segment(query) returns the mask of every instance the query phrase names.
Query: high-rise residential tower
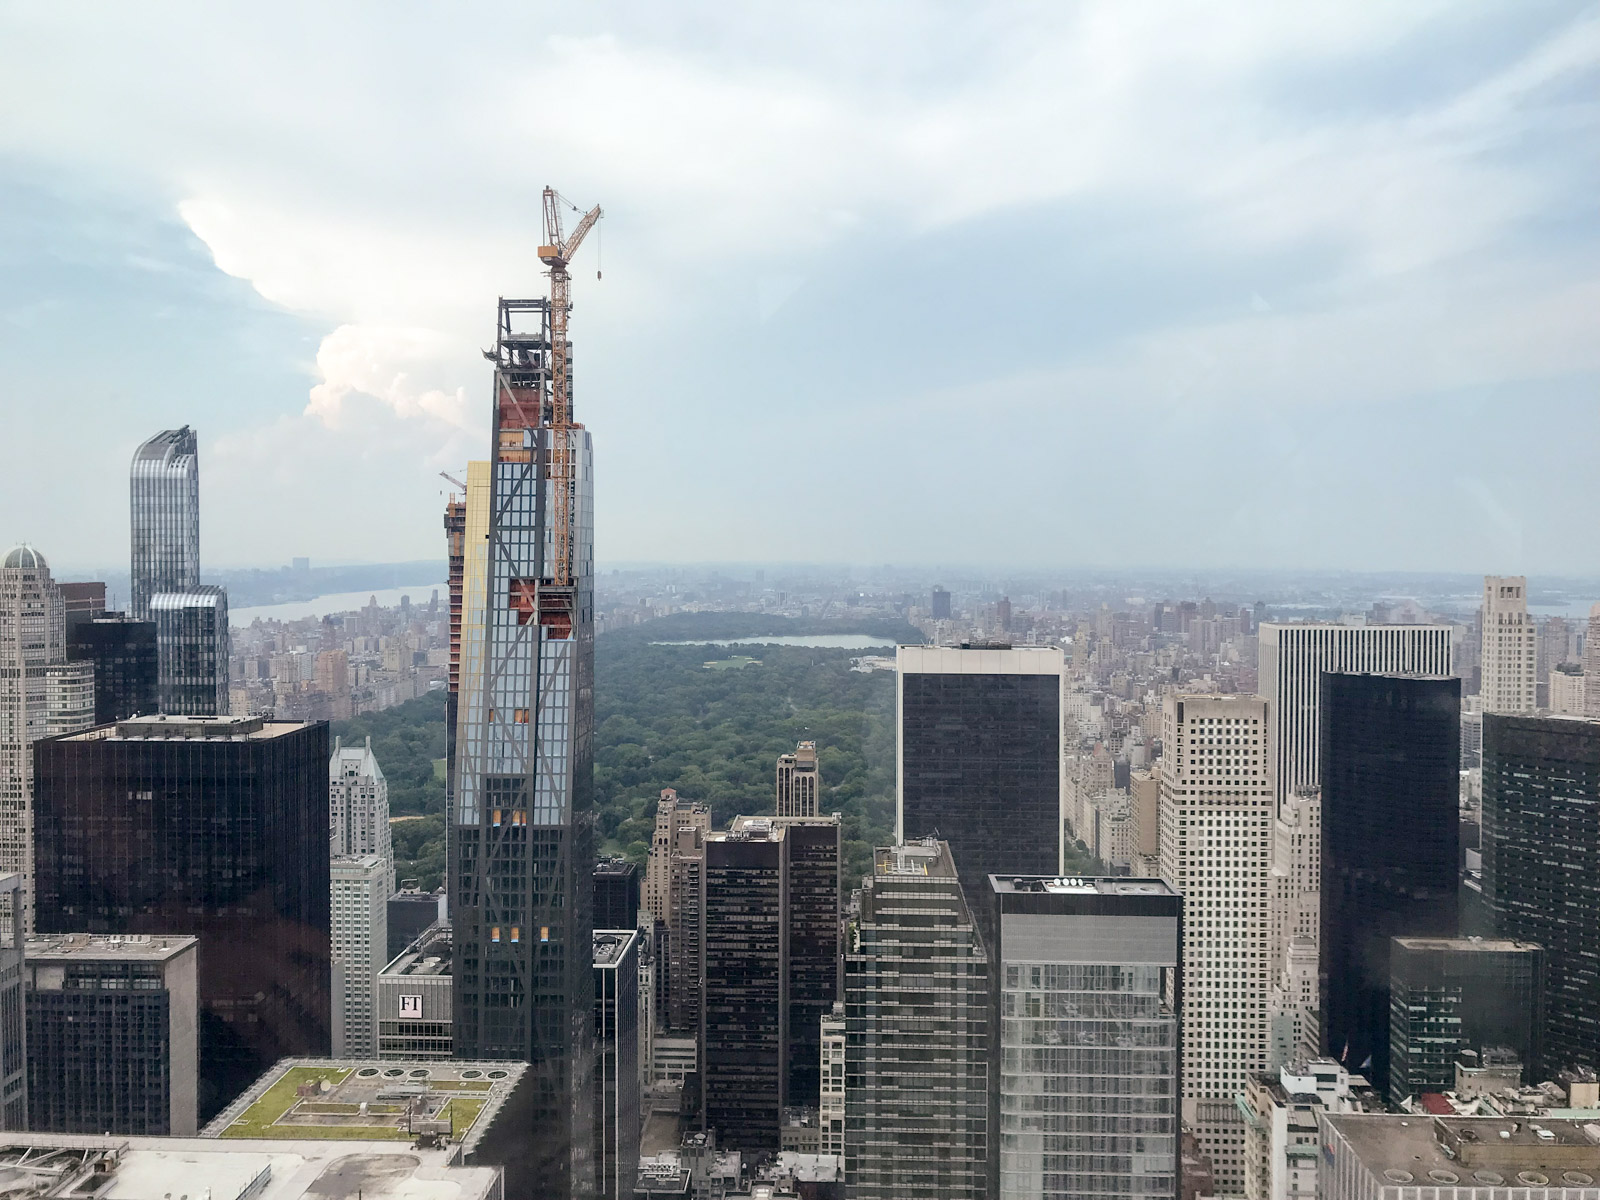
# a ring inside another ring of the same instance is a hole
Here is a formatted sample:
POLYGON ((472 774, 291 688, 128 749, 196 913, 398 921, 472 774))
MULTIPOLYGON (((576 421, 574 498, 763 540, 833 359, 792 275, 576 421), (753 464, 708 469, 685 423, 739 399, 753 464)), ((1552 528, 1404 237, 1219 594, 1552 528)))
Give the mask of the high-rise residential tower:
POLYGON ((337 1057, 375 1057, 378 1053, 377 975, 387 963, 387 901, 392 873, 392 861, 376 854, 333 854, 330 859, 331 971, 331 1052, 337 1057))
POLYGON ((1261 623, 1258 634, 1259 695, 1268 702, 1276 795, 1280 805, 1290 792, 1305 791, 1319 785, 1320 677, 1324 671, 1446 675, 1452 673, 1452 627, 1448 625, 1401 625, 1283 624, 1261 623))
POLYGON ((638 1003, 640 934, 634 927, 627 926, 614 929, 597 929, 594 934, 593 966, 595 991, 594 1018, 596 1044, 595 1126, 597 1197, 601 1200, 632 1200, 639 1159, 641 1108, 639 1064, 638 1003))
POLYGON ((1546 965, 1545 1019, 1540 1039, 1544 1078, 1573 1063, 1600 1067, 1600 722, 1492 714, 1484 719, 1482 890, 1496 937, 1543 945, 1546 965))
POLYGON ((136 450, 131 467, 131 594, 130 615, 136 620, 150 620, 151 602, 156 594, 185 592, 199 587, 199 501, 197 436, 188 426, 156 434, 136 450))
POLYGON ((1092 1195, 1110 1200, 1171 1200, 1179 1191, 1180 1007, 1183 1003, 1183 899, 1161 880, 990 876, 995 932, 990 955, 991 1037, 989 1196, 1070 1200, 1092 1195))
POLYGON ((35 745, 39 930, 43 933, 193 935, 199 939, 201 1120, 207 1120, 280 1057, 328 1054, 330 1040, 330 870, 328 848, 328 736, 326 723, 269 722, 261 718, 179 718, 154 716, 45 739, 35 745))
POLYGON ((155 625, 158 660, 158 693, 161 712, 176 716, 225 716, 229 714, 228 665, 230 639, 226 591, 214 585, 201 585, 185 592, 160 592, 150 598, 149 609, 155 625))
POLYGON ((900 646, 897 655, 897 795, 896 836, 900 842, 932 836, 948 842, 967 896, 984 896, 988 874, 1057 874, 1061 868, 1064 838, 1062 728, 1063 657, 1059 648, 956 648, 900 646))
POLYGON ((1583 649, 1584 681, 1583 691, 1584 701, 1584 715, 1591 720, 1600 720, 1600 602, 1591 606, 1583 649))
MULTIPOLYGON (((861 1200, 978 1200, 985 1195, 988 1148, 989 993, 988 960, 946 844, 930 838, 875 851, 873 875, 864 882, 854 939, 846 954, 844 1020, 836 1035, 843 1044, 843 1146, 847 1192, 861 1200)), ((825 1117, 822 1127, 825 1154, 832 1132, 825 1117)))
POLYGON ((30 748, 40 738, 87 728, 92 723, 94 710, 94 665, 89 661, 68 661, 63 602, 43 556, 29 546, 18 546, 0 560, 0 873, 16 873, 22 880, 23 928, 33 930, 35 883, 34 791, 35 763, 30 748))
POLYGON ((451 909, 455 941, 455 1053, 470 1058, 514 1058, 531 1064, 538 1099, 528 1132, 531 1154, 551 1196, 585 1196, 593 1191, 592 1119, 594 1054, 592 910, 593 834, 593 544, 592 457, 589 432, 572 420, 563 245, 545 246, 552 271, 553 299, 501 299, 495 328, 491 461, 468 466, 456 756, 449 834, 451 909))
POLYGON ((1481 650, 1481 686, 1482 708, 1485 713, 1533 713, 1536 707, 1536 636, 1534 622, 1527 609, 1526 578, 1486 576, 1480 614, 1481 650))
POLYGON ((658 803, 654 835, 646 872, 644 905, 655 921, 657 973, 656 1011, 658 1024, 667 1031, 698 1034, 700 1021, 701 911, 703 900, 704 843, 711 830, 711 811, 708 805, 680 800, 672 789, 664 789, 658 803))
POLYGON ((1452 937, 1458 932, 1459 848, 1459 737, 1460 679, 1450 677, 1325 673, 1322 679, 1321 755, 1323 764, 1321 798, 1320 1009, 1323 1051, 1384 1087, 1389 1077, 1390 1025, 1389 966, 1390 939, 1397 936, 1452 937))
POLYGON ((817 750, 815 741, 801 741, 794 752, 780 755, 777 761, 775 813, 779 816, 817 816, 819 811, 820 779, 817 750))
POLYGON ((383 892, 385 898, 394 892, 393 850, 387 781, 371 748, 371 739, 368 735, 364 745, 346 747, 336 738, 329 766, 330 850, 333 855, 377 856, 387 864, 383 892))
POLYGON ((1250 1077, 1267 1069, 1272 951, 1269 870, 1274 837, 1271 706, 1257 697, 1169 695, 1164 706, 1161 770, 1161 876, 1183 899, 1183 1114, 1206 1156, 1212 1161, 1220 1194, 1241 1195, 1244 1187, 1243 1122, 1235 1101, 1250 1077))

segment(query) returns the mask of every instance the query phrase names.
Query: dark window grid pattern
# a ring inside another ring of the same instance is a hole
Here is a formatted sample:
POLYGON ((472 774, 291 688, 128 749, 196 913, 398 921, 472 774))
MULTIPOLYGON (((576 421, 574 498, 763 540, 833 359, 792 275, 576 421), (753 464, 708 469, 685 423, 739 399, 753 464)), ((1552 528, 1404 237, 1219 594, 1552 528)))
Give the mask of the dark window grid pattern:
POLYGON ((76 989, 57 992, 32 992, 28 997, 29 1110, 32 1129, 77 1134, 167 1135, 171 1132, 170 1005, 168 993, 103 992, 76 989))

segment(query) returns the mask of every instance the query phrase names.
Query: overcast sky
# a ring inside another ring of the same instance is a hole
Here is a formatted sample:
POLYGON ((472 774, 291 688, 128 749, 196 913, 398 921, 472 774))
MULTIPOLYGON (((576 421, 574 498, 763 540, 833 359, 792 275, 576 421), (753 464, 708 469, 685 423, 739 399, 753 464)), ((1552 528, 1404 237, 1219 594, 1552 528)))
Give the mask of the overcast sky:
POLYGON ((960 562, 1032 566, 1285 566, 1593 573, 1600 569, 1600 10, 1577 4, 1122 4, 570 5, 287 4, 69 5, 12 1, 0 10, 0 381, 9 451, 0 480, 0 538, 32 541, 61 566, 126 563, 128 457, 150 432, 188 422, 201 433, 204 559, 214 566, 440 557, 440 472, 486 455, 495 297, 539 292, 539 191, 545 183, 608 214, 574 267, 575 407, 595 435, 600 560, 960 562))

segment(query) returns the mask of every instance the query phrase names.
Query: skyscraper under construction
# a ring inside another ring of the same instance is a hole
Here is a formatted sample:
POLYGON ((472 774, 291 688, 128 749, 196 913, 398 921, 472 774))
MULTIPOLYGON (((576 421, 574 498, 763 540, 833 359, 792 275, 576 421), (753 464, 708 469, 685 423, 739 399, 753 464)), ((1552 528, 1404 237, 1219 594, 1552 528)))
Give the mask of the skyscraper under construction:
POLYGON ((537 1081, 535 1109, 526 1135, 530 1164, 550 1197, 587 1196, 593 1191, 592 1118, 593 1033, 591 900, 593 752, 592 490, 590 434, 572 420, 566 262, 600 213, 593 209, 563 241, 559 222, 560 197, 545 192, 546 242, 539 254, 551 271, 551 299, 500 299, 495 343, 491 459, 469 466, 463 545, 459 686, 449 857, 455 942, 454 1037, 458 1056, 529 1061, 537 1081))

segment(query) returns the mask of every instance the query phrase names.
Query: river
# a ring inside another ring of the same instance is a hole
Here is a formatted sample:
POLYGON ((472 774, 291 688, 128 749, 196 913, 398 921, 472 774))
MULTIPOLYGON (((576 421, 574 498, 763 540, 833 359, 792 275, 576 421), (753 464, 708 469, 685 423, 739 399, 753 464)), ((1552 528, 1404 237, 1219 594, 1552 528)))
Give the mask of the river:
POLYGON ((249 626, 255 619, 289 621, 355 611, 365 607, 374 597, 379 607, 397 607, 403 596, 410 595, 413 607, 426 606, 434 590, 439 591, 441 610, 448 606, 448 584, 442 582, 383 589, 322 595, 308 600, 241 608, 229 611, 230 625, 242 627, 249 626))

